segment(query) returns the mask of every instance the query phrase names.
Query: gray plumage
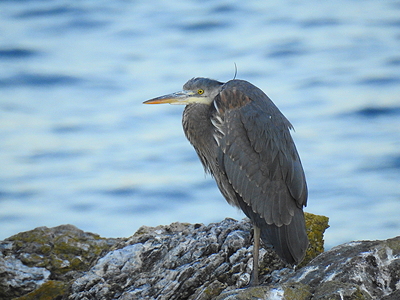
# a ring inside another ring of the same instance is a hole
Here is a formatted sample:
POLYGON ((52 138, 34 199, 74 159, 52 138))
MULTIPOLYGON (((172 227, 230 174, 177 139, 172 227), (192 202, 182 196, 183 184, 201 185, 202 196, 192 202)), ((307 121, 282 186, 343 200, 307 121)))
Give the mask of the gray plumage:
MULTIPOLYGON (((290 123, 263 91, 246 81, 240 80, 233 80, 223 83, 205 78, 193 78, 184 85, 184 90, 199 98, 203 97, 209 101, 185 102, 186 106, 183 115, 183 127, 186 136, 195 149, 206 171, 214 177, 220 190, 227 202, 241 209, 260 230, 263 243, 272 247, 283 260, 290 264, 298 264, 304 257, 308 244, 303 209, 307 201, 307 185, 300 159, 290 133, 292 127, 290 123)), ((155 99, 170 98, 163 96, 155 99)))

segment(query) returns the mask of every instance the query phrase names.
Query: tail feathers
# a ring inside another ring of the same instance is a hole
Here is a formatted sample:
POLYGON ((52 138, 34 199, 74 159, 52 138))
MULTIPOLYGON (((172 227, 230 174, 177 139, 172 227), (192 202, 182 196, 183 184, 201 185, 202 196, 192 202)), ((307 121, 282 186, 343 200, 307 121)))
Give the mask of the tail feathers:
POLYGON ((261 238, 264 244, 272 246, 281 259, 288 263, 288 264, 295 265, 299 264, 304 258, 309 241, 307 237, 304 218, 304 214, 302 210, 298 209, 289 225, 283 225, 279 227, 273 224, 269 225, 264 222, 264 224, 255 224, 260 227, 261 233, 261 238))
POLYGON ((303 260, 309 243, 306 231, 303 209, 296 207, 293 217, 289 225, 278 226, 274 224, 267 224, 265 220, 256 213, 238 196, 238 201, 242 210, 250 218, 254 225, 260 228, 260 233, 261 239, 266 246, 272 247, 282 260, 291 265, 297 265, 303 260))

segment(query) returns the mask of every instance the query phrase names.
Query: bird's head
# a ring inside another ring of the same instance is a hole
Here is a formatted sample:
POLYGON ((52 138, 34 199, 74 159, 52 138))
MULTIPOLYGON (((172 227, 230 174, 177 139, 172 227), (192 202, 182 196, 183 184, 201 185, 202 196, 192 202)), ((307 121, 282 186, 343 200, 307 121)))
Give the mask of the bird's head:
POLYGON ((161 104, 165 103, 174 104, 185 104, 183 105, 194 103, 211 104, 217 94, 219 93, 223 83, 218 81, 206 78, 196 77, 198 78, 193 78, 184 84, 182 91, 177 92, 148 100, 142 103, 147 104, 161 104))

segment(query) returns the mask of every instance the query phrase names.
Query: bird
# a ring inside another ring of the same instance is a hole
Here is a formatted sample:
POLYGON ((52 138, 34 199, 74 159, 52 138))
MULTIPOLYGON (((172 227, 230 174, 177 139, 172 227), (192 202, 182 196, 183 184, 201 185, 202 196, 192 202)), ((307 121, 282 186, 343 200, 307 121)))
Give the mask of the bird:
POLYGON ((309 243, 306 230, 303 207, 307 205, 308 191, 305 175, 299 155, 290 132, 294 127, 272 101, 262 90, 245 80, 235 79, 224 82, 202 77, 194 77, 185 83, 181 91, 148 100, 143 104, 161 104, 165 103, 186 105, 183 112, 182 123, 185 135, 196 151, 206 173, 210 173, 215 180, 220 191, 228 203, 242 210, 250 220, 254 228, 253 239, 253 268, 249 285, 258 285, 258 269, 260 237, 265 247, 271 247, 285 263, 292 266, 297 265, 303 260, 309 243))

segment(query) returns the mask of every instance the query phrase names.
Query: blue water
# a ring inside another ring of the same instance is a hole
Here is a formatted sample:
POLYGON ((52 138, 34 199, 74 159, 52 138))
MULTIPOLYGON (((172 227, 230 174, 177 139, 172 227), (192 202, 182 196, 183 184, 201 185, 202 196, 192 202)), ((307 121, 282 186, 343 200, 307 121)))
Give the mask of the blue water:
POLYGON ((130 236, 142 225, 168 224, 175 221, 210 223, 227 217, 242 218, 243 214, 225 202, 211 178, 205 175, 196 154, 184 137, 181 126, 182 106, 145 106, 141 101, 179 90, 190 77, 203 76, 225 81, 233 78, 236 64, 239 78, 248 80, 263 89, 297 128, 293 134, 307 175, 310 195, 306 211, 329 216, 331 226, 326 233, 327 248, 349 240, 389 238, 400 234, 400 1, 147 1, 26 1, 0 1, 0 239, 39 226, 52 226, 69 223, 107 237, 130 236))

